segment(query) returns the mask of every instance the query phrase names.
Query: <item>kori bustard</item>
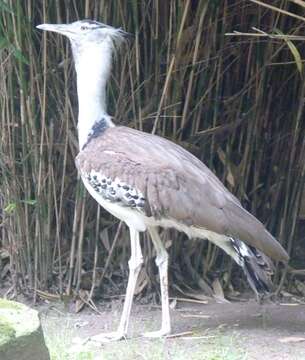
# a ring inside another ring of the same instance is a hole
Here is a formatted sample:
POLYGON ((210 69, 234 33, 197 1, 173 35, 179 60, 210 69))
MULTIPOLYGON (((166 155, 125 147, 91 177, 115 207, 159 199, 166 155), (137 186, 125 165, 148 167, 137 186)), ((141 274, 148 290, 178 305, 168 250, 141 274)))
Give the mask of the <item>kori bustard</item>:
POLYGON ((288 261, 288 255, 282 247, 257 219, 244 209, 238 199, 229 192, 212 172, 199 160, 181 147, 163 138, 122 126, 115 126, 106 110, 106 84, 110 74, 114 48, 122 42, 126 33, 120 30, 93 20, 84 20, 66 24, 43 24, 38 26, 39 29, 56 32, 70 38, 77 76, 77 88, 79 109, 78 120, 78 131, 80 152, 75 160, 83 182, 88 191, 97 202, 112 214, 126 223, 129 228, 131 245, 130 269, 125 300, 120 322, 116 332, 95 336, 97 341, 122 339, 126 336, 134 292, 138 275, 143 261, 140 243, 140 232, 148 231, 156 251, 156 263, 159 269, 162 307, 162 325, 160 330, 145 335, 152 337, 166 336, 171 331, 168 290, 168 254, 158 234, 158 228, 174 228, 187 234, 189 238, 200 238, 209 240, 221 248, 243 268, 250 285, 256 294, 260 296, 268 292, 271 284, 269 276, 270 262, 267 256, 278 261, 288 261))

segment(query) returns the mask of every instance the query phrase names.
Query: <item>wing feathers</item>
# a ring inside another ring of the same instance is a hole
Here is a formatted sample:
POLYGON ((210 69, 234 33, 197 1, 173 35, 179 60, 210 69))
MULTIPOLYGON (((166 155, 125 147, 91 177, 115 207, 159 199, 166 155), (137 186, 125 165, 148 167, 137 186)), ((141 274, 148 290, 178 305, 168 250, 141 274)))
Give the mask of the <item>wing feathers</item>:
POLYGON ((100 171, 105 175, 113 179, 117 178, 135 188, 143 194, 146 200, 144 209, 146 216, 152 216, 158 219, 163 217, 176 220, 185 224, 206 229, 221 234, 236 237, 250 245, 257 248, 276 260, 287 260, 288 256, 282 247, 264 227, 260 222, 243 208, 237 198, 232 195, 223 185, 220 181, 204 164, 191 154, 179 146, 163 138, 124 127, 115 127, 107 129, 99 138, 92 139, 83 151, 78 155, 76 162, 80 172, 100 171))
POLYGON ((287 261, 288 257, 287 253, 271 234, 267 231, 261 222, 255 218, 255 217, 240 206, 236 206, 236 204, 228 203, 223 210, 227 218, 230 225, 230 233, 232 237, 236 237, 245 242, 249 245, 254 247, 262 251, 267 255, 276 260, 281 261, 287 261))

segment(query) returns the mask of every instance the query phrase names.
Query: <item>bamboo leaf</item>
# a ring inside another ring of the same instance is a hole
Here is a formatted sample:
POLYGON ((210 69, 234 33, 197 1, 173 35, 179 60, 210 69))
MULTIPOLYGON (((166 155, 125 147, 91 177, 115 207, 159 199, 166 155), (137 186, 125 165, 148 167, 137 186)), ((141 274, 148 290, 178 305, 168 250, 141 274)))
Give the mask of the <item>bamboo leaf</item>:
POLYGON ((261 1, 257 0, 249 0, 252 2, 270 9, 285 15, 295 18, 300 20, 305 21, 305 18, 302 16, 300 16, 291 12, 287 11, 275 6, 267 4, 261 1))
POLYGON ((4 209, 5 212, 9 214, 12 214, 15 210, 17 206, 17 204, 15 203, 9 203, 4 209))
POLYGON ((14 15, 14 11, 11 8, 6 2, 0 1, 0 12, 1 10, 3 11, 14 15))
POLYGON ((3 37, 1 38, 0 39, 0 49, 4 49, 4 48, 8 47, 9 43, 7 39, 3 37))
MULTIPOLYGON (((292 41, 288 39, 284 36, 283 39, 289 48, 293 56, 298 70, 301 76, 302 78, 303 76, 303 64, 301 56, 297 48, 292 41)), ((277 34, 284 35, 280 30, 276 29, 275 30, 275 31, 277 34)))
POLYGON ((29 65, 29 60, 24 56, 22 52, 13 45, 10 45, 10 47, 15 58, 23 63, 27 65, 29 65))
POLYGON ((37 204, 37 200, 31 199, 27 200, 21 200, 21 202, 26 204, 29 205, 33 206, 37 204))
POLYGON ((302 7, 305 7, 305 1, 301 0, 288 0, 302 7))

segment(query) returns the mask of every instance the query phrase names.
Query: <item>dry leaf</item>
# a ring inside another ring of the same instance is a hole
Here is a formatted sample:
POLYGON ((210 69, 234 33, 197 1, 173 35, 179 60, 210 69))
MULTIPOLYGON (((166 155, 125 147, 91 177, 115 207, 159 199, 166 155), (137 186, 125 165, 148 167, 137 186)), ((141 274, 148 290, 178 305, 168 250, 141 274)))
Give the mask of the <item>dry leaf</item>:
POLYGON ((75 301, 75 305, 74 312, 77 313, 81 311, 85 305, 85 302, 81 301, 83 300, 79 298, 75 301))
POLYGON ((213 335, 210 335, 206 336, 193 336, 181 337, 181 339, 186 340, 198 340, 205 339, 214 338, 217 336, 213 335))
POLYGON ((78 296, 75 302, 75 310, 74 308, 75 313, 77 313, 81 311, 86 304, 88 304, 89 294, 89 292, 85 290, 81 289, 80 288, 78 295, 78 296))
POLYGON ((224 293, 222 287, 218 278, 217 278, 213 281, 212 285, 214 293, 216 296, 216 297, 220 298, 224 298, 224 293))
POLYGON ((136 287, 134 293, 134 295, 137 295, 141 293, 143 289, 147 286, 148 282, 148 277, 146 272, 145 269, 142 269, 139 274, 136 287))
POLYGON ((217 278, 213 281, 212 286, 214 293, 214 298, 215 298, 217 302, 224 303, 230 303, 226 298, 225 300, 224 293, 222 287, 218 278, 217 278))
POLYGON ((207 319, 211 317, 212 316, 207 315, 193 314, 181 314, 181 317, 188 318, 198 318, 207 319))
POLYGON ((193 332, 191 331, 185 331, 187 332, 177 333, 171 334, 166 336, 166 338, 175 338, 185 336, 189 336, 193 335, 193 332))
POLYGON ((175 309, 177 305, 177 299, 175 298, 170 302, 169 306, 171 309, 175 309))
POLYGON ((284 343, 292 343, 305 342, 305 337, 298 337, 290 336, 292 337, 287 337, 281 338, 280 337, 279 342, 284 343))
POLYGON ((7 259, 11 256, 10 255, 9 252, 5 249, 1 249, 0 252, 0 257, 2 260, 7 259))
POLYGON ((1 272, 1 274, 0 278, 3 279, 4 279, 9 272, 10 270, 10 263, 7 263, 3 268, 1 272))
MULTIPOLYGON (((174 287, 174 288, 184 295, 185 295, 191 298, 198 300, 202 303, 208 303, 208 299, 209 301, 211 298, 200 292, 191 290, 186 291, 182 289, 177 285, 176 284, 172 286, 174 287)), ((182 299, 177 297, 177 299, 178 301, 182 299)), ((186 300, 190 300, 192 299, 188 299, 186 300)))
POLYGON ((281 293, 282 296, 287 297, 293 297, 293 294, 289 293, 289 292, 282 290, 281 293))
POLYGON ((101 230, 100 237, 102 242, 107 251, 111 250, 110 249, 110 245, 108 229, 106 227, 105 230, 104 228, 102 232, 101 230))
MULTIPOLYGON (((204 300, 199 300, 188 298, 182 298, 176 297, 176 299, 175 297, 176 301, 187 302, 191 303, 204 304, 208 304, 208 301, 204 300)), ((171 297, 170 299, 172 299, 171 297)))

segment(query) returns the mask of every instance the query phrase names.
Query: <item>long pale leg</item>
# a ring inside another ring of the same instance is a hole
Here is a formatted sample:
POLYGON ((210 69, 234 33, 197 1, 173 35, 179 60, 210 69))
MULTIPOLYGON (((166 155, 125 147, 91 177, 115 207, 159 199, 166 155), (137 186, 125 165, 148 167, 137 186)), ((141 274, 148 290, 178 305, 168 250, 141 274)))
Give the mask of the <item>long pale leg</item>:
POLYGON ((131 246, 131 257, 129 261, 129 276, 124 305, 119 326, 116 332, 111 333, 101 334, 91 337, 91 340, 99 342, 104 342, 122 339, 126 337, 130 315, 133 298, 137 280, 143 261, 139 237, 139 232, 138 232, 132 228, 129 228, 130 232, 131 246))
POLYGON ((161 337, 170 334, 171 330, 170 318, 169 307, 168 284, 168 254, 159 236, 157 229, 151 226, 148 230, 157 253, 156 260, 156 264, 158 267, 160 279, 161 296, 162 310, 162 323, 160 331, 149 332, 144 334, 145 337, 161 337))

